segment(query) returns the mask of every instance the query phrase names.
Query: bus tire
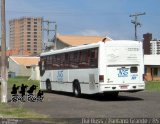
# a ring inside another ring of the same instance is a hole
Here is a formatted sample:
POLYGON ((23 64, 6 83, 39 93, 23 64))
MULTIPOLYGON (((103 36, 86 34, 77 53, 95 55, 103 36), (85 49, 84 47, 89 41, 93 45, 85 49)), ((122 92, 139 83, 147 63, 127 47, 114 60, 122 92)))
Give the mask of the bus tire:
POLYGON ((81 95, 81 90, 80 85, 78 81, 77 81, 73 83, 73 93, 75 97, 80 97, 81 95))
POLYGON ((47 79, 46 82, 46 89, 47 91, 51 91, 51 83, 49 79, 47 79))

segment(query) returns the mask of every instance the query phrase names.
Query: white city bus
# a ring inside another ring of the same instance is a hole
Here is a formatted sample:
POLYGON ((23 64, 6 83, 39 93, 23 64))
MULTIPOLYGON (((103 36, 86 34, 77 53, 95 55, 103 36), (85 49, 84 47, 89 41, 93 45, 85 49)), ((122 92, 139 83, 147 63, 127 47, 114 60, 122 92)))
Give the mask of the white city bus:
POLYGON ((49 90, 58 91, 73 92, 76 97, 80 96, 81 94, 112 93, 112 95, 117 96, 119 92, 135 92, 140 91, 145 89, 145 84, 143 80, 144 69, 143 58, 143 54, 142 43, 138 41, 117 40, 117 41, 100 42, 91 44, 72 47, 62 49, 58 50, 52 50, 45 52, 40 55, 40 63, 39 61, 41 79, 40 84, 40 90, 49 90))

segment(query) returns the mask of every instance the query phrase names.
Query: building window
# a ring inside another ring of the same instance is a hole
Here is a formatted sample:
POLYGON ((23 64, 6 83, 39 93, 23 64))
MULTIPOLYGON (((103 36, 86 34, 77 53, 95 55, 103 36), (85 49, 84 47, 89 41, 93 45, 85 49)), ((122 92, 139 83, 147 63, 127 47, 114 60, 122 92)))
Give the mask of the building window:
POLYGON ((29 48, 32 46, 28 45, 26 46, 29 48))
POLYGON ((27 69, 30 69, 32 67, 30 66, 26 66, 27 69))
POLYGON ((158 68, 153 68, 153 74, 154 76, 158 76, 158 68))

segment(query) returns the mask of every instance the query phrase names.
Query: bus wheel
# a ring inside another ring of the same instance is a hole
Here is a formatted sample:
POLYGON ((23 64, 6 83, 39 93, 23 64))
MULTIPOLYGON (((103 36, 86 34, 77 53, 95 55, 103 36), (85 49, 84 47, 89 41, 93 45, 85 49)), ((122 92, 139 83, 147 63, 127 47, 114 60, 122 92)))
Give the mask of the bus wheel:
POLYGON ((46 84, 46 89, 47 91, 51 91, 51 83, 49 79, 47 79, 46 84))
POLYGON ((81 95, 81 91, 80 86, 78 82, 74 82, 76 83, 73 83, 73 93, 75 97, 80 97, 81 95))

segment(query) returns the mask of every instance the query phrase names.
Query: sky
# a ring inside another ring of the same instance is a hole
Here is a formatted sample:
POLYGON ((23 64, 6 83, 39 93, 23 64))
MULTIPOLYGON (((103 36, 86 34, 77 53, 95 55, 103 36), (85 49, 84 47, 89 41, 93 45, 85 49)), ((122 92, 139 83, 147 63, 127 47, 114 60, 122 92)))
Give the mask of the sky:
POLYGON ((58 26, 58 33, 66 35, 86 35, 107 36, 116 40, 121 40, 125 39, 134 40, 134 26, 131 22, 134 18, 129 17, 130 14, 141 13, 145 12, 147 14, 138 17, 138 21, 141 22, 142 26, 138 28, 138 40, 143 40, 143 34, 148 32, 153 34, 153 38, 160 39, 160 9, 159 4, 160 6, 160 0, 6 0, 6 13, 7 35, 7 39, 9 40, 8 35, 9 37, 9 20, 17 18, 26 17, 43 17, 45 20, 56 21, 58 26))

